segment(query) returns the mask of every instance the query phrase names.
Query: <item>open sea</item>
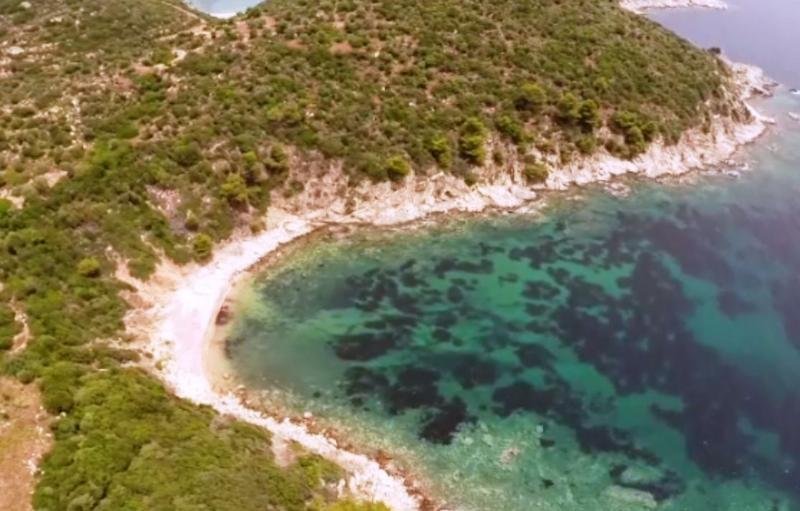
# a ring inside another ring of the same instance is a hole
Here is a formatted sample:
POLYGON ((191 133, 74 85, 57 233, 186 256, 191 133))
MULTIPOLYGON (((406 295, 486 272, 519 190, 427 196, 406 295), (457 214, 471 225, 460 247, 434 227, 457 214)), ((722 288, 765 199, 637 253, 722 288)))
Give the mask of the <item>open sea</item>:
MULTIPOLYGON (((274 399, 297 412, 312 411, 320 421, 334 424, 361 445, 385 450, 429 484, 431 492, 453 508, 466 511, 628 511, 652 509, 675 511, 800 511, 800 126, 787 113, 800 110, 800 97, 783 90, 757 107, 779 120, 772 132, 740 156, 747 166, 657 182, 630 177, 619 182, 627 193, 612 193, 600 185, 552 196, 539 213, 449 219, 409 229, 363 231, 349 236, 320 236, 292 250, 242 291, 226 349, 239 376, 252 388, 269 390, 274 399)), ((800 3, 789 0, 738 0, 730 11, 669 11, 652 17, 705 46, 720 46, 734 58, 758 64, 787 85, 800 80, 797 56, 800 3), (797 21, 753 29, 756 18, 772 8, 786 11, 769 19, 797 21)))

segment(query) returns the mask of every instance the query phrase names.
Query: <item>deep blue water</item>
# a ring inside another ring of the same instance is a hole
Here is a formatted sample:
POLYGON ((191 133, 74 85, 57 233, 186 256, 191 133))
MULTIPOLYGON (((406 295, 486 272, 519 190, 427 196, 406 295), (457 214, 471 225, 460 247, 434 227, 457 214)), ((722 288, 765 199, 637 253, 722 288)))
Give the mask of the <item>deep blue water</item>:
MULTIPOLYGON (((536 214, 453 219, 418 228, 322 236, 296 249, 258 278, 241 296, 237 319, 228 338, 228 352, 239 375, 252 387, 269 390, 272 400, 336 425, 362 444, 387 450, 430 483, 433 492, 456 508, 473 511, 581 510, 800 511, 800 124, 788 119, 787 111, 800 111, 800 98, 784 93, 760 106, 780 121, 771 134, 741 156, 749 165, 737 178, 724 171, 663 182, 632 179, 622 181, 631 192, 619 197, 598 186, 550 197, 544 210, 536 214)), ((790 56, 755 62, 776 75, 790 56)), ((707 45, 730 46, 717 39, 707 45)))
POLYGON ((754 63, 765 69, 770 76, 789 87, 800 88, 800 0, 725 0, 731 8, 725 11, 686 9, 651 11, 648 16, 663 24, 702 47, 721 47, 725 53, 735 61, 754 63))

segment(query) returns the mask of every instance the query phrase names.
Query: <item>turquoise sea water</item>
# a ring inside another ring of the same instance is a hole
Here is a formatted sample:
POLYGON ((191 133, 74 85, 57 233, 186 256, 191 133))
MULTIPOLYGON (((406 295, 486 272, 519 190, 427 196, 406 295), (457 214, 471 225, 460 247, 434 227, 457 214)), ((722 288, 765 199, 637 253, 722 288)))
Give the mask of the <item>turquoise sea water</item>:
POLYGON ((800 110, 800 98, 784 93, 761 106, 781 121, 777 129, 745 154, 750 167, 737 178, 721 172, 669 181, 624 180, 631 192, 621 198, 598 186, 551 197, 542 213, 454 219, 412 229, 322 236, 284 257, 244 291, 226 349, 237 371, 250 387, 271 390, 274 399, 298 412, 311 411, 322 421, 334 424, 363 445, 385 449, 429 483, 434 494, 457 509, 472 511, 582 510, 757 511, 800 511, 800 124, 789 120, 786 113, 800 110))

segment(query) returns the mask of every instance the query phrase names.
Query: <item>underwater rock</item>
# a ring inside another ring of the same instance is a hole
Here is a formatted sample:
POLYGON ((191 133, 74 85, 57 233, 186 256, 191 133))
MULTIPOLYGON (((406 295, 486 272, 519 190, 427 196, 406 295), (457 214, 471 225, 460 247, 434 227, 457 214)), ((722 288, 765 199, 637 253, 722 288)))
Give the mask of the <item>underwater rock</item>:
POLYGON ((666 471, 654 466, 639 464, 631 465, 618 465, 609 470, 609 475, 617 486, 647 492, 659 503, 682 493, 685 489, 685 483, 677 474, 671 471, 666 471))
POLYGON ((539 441, 540 447, 547 449, 552 447, 555 446, 555 441, 550 439, 544 438, 540 438, 539 441))

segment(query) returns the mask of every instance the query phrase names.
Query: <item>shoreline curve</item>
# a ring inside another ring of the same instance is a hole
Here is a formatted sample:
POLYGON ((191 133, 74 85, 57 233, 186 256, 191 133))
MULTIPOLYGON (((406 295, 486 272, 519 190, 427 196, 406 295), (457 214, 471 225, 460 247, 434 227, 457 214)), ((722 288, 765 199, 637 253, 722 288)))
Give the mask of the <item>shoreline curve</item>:
MULTIPOLYGON (((366 501, 382 501, 395 511, 439 509, 410 475, 388 470, 378 460, 340 447, 335 438, 310 431, 304 424, 250 409, 232 392, 219 392, 207 368, 205 356, 218 313, 235 283, 261 260, 284 245, 327 225, 348 225, 397 226, 443 213, 520 209, 540 199, 537 191, 566 189, 571 186, 606 181, 618 175, 633 173, 653 178, 679 174, 723 164, 742 146, 751 142, 763 134, 769 121, 749 106, 752 119, 746 123, 735 123, 728 119, 717 119, 708 134, 696 129, 686 133, 675 147, 656 142, 634 161, 620 160, 604 153, 552 171, 545 186, 531 188, 521 175, 522 168, 488 169, 473 188, 456 177, 442 174, 420 178, 409 176, 402 185, 384 183, 356 188, 348 198, 333 195, 345 177, 339 168, 308 181, 305 192, 270 209, 266 229, 258 234, 240 233, 218 246, 211 263, 181 267, 163 260, 147 283, 132 278, 121 260, 116 276, 136 290, 124 293, 132 308, 126 319, 126 330, 139 340, 142 350, 151 354, 149 367, 176 395, 267 429, 276 439, 299 442, 305 448, 342 466, 348 474, 345 492, 366 501)), ((735 94, 745 101, 755 94, 768 94, 772 85, 758 68, 730 63, 730 67, 738 85, 735 94)))

